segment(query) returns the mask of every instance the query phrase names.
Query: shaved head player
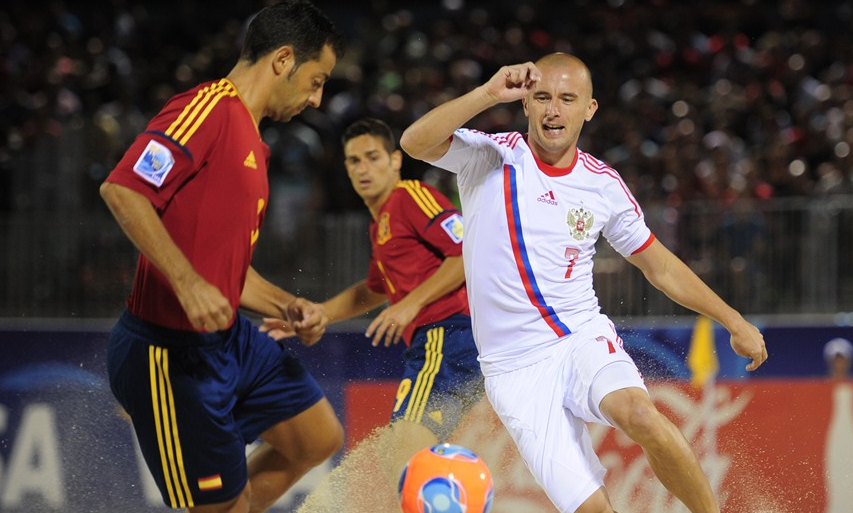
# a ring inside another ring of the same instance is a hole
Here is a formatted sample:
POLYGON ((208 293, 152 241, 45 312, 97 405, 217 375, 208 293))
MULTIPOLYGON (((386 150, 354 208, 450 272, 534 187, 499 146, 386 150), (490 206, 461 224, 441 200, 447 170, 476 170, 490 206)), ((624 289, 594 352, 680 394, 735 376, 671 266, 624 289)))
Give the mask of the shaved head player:
POLYGON ((719 505, 693 451, 677 428, 656 409, 648 394, 641 375, 609 319, 601 313, 593 285, 592 267, 596 241, 602 236, 656 287, 680 304, 720 322, 730 333, 734 352, 751 359, 746 369, 755 370, 768 356, 762 334, 704 284, 683 262, 666 249, 647 228, 640 206, 615 170, 576 146, 584 123, 591 120, 599 107, 593 95, 590 70, 578 57, 556 52, 533 62, 504 66, 483 85, 428 112, 404 132, 400 145, 412 156, 456 173, 467 224, 463 257, 475 338, 479 349, 487 397, 512 436, 527 465, 561 513, 608 513, 614 511, 602 482, 605 471, 592 448, 585 421, 617 427, 642 447, 657 478, 694 513, 720 513, 719 505), (527 134, 512 132, 492 134, 460 128, 473 117, 496 104, 520 100, 528 121, 527 134))

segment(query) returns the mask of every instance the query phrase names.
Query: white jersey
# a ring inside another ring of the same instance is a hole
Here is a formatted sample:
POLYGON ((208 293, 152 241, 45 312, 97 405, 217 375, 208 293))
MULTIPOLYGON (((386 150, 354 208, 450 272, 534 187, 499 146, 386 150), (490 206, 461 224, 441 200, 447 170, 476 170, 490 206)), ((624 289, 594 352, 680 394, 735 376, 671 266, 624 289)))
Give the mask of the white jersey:
POLYGON ((644 220, 642 210, 617 172, 599 160, 579 150, 570 168, 559 169, 537 161, 523 136, 518 133, 487 134, 467 128, 455 131, 448 153, 432 164, 456 173, 466 223, 463 246, 463 256, 473 328, 483 373, 488 376, 520 368, 538 361, 548 352, 542 350, 559 342, 601 312, 593 286, 593 259, 597 238, 602 234, 620 255, 629 256, 647 247, 654 239, 644 220))

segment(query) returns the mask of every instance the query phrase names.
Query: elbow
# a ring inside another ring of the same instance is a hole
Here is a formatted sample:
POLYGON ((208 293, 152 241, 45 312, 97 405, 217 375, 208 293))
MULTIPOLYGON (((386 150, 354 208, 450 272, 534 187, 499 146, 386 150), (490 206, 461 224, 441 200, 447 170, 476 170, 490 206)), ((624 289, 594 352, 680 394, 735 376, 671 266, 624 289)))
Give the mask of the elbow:
POLYGON ((99 193, 103 201, 109 206, 114 204, 115 192, 115 185, 109 182, 103 182, 100 186, 99 193))
POLYGON ((409 127, 401 136, 400 141, 400 146, 406 154, 415 159, 428 162, 432 162, 441 158, 448 150, 451 144, 452 136, 437 142, 428 136, 409 127))
POLYGON ((418 148, 416 135, 413 132, 412 127, 408 127, 402 134, 399 142, 402 150, 412 158, 420 160, 422 159, 422 148, 418 148))

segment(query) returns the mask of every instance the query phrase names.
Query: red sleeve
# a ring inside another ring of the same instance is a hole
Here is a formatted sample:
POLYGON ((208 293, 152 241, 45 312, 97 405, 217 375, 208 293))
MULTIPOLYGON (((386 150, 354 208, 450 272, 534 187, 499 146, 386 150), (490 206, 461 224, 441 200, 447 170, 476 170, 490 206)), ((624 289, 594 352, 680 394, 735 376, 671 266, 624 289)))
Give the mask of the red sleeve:
POLYGON ((193 160, 186 150, 173 141, 157 133, 145 132, 140 134, 107 178, 108 182, 115 183, 129 188, 143 195, 158 209, 163 207, 186 180, 195 175, 195 166, 193 160))
POLYGON ((150 122, 145 132, 139 135, 107 178, 109 182, 120 184, 144 195, 158 210, 168 203, 176 192, 203 167, 208 155, 218 139, 223 109, 211 108, 198 117, 187 117, 187 112, 192 110, 193 101, 200 93, 200 87, 174 96, 150 122), (187 134, 178 141, 168 134, 187 134))
POLYGON ((413 181, 405 187, 408 193, 405 201, 409 203, 406 207, 401 209, 407 217, 412 227, 426 243, 436 251, 445 257, 452 256, 460 256, 462 252, 463 224, 463 217, 457 208, 440 192, 430 185, 422 182, 413 181))

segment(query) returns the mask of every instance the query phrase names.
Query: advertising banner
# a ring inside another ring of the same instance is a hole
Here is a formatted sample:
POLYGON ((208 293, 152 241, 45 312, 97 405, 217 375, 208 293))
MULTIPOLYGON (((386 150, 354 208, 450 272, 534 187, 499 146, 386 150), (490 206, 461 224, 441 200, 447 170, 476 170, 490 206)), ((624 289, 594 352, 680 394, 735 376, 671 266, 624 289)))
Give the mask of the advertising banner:
MULTIPOLYGON (((644 371, 655 403, 678 425, 699 455, 724 508, 729 513, 850 513, 853 502, 853 396, 850 383, 834 383, 823 379, 822 341, 850 333, 838 328, 784 328, 764 330, 771 358, 753 380, 741 376, 744 359, 732 356, 725 337, 717 336, 720 376, 715 385, 692 388, 685 360, 693 326, 636 329, 624 334, 626 347, 644 371)), ((132 429, 109 390, 105 369, 107 331, 48 329, 0 330, 3 353, 0 363, 0 513, 103 513, 119 511, 139 513, 165 510, 138 451, 132 429)), ((373 348, 360 332, 329 333, 317 347, 305 348, 294 342, 294 349, 323 387, 345 426, 349 452, 372 430, 388 421, 395 394, 402 347, 373 348)), ((529 474, 487 403, 480 404, 457 430, 452 439, 479 452, 492 469, 497 487, 493 513, 517 513, 555 511, 529 474)), ((686 511, 655 480, 638 446, 614 430, 590 425, 597 452, 608 469, 607 486, 617 510, 661 513, 686 511)), ((305 477, 273 510, 277 513, 291 512, 342 458, 340 454, 305 477)))

